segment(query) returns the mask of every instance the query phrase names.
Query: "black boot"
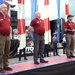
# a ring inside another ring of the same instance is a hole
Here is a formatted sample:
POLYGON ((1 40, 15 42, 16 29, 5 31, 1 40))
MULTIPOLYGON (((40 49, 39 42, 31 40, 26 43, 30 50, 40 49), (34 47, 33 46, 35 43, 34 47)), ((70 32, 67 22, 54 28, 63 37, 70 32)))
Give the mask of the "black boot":
POLYGON ((21 61, 22 49, 19 51, 19 61, 21 61))
POLYGON ((25 48, 23 48, 24 58, 24 60, 28 60, 26 57, 25 48))
POLYGON ((4 73, 4 69, 0 68, 0 73, 4 73))

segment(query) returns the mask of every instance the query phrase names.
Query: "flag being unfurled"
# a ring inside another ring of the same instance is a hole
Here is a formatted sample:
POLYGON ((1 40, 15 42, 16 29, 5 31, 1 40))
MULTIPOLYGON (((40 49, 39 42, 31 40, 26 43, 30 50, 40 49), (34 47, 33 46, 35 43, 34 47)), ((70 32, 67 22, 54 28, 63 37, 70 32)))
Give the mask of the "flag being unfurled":
POLYGON ((51 42, 51 30, 50 25, 49 12, 49 0, 44 0, 44 16, 43 14, 44 18, 45 32, 45 44, 49 44, 47 43, 51 42))
POLYGON ((20 44, 19 49, 22 49, 26 47, 26 36, 25 23, 25 7, 24 3, 25 5, 25 0, 18 0, 18 30, 20 38, 20 44))

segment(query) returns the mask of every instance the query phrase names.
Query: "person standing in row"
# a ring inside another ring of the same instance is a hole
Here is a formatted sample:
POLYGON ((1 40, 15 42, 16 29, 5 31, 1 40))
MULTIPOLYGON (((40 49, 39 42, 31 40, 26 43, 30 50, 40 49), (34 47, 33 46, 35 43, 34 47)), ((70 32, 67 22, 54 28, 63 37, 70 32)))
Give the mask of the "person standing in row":
POLYGON ((45 34, 44 22, 41 18, 40 20, 41 16, 42 15, 38 12, 36 12, 35 15, 36 18, 32 20, 30 26, 29 27, 29 31, 33 33, 34 35, 34 64, 39 64, 38 59, 38 52, 39 50, 40 58, 40 62, 43 63, 47 63, 49 61, 44 60, 44 55, 43 57, 44 49, 44 32, 45 34), (34 32, 33 30, 34 27, 34 32))
POLYGON ((72 21, 74 16, 72 15, 68 15, 67 17, 68 21, 66 23, 65 21, 64 29, 65 27, 64 31, 66 35, 66 54, 67 58, 71 58, 75 57, 73 54, 74 52, 74 37, 75 27, 75 23, 73 22, 72 21))
POLYGON ((12 68, 8 67, 8 60, 10 49, 10 27, 11 23, 10 18, 7 14, 7 8, 6 4, 2 4, 0 10, 1 8, 0 17, 0 72, 3 73, 5 69, 6 70, 12 70, 12 68))
POLYGON ((57 33, 54 33, 54 35, 52 39, 53 44, 54 56, 57 56, 55 55, 59 56, 58 55, 57 43, 56 39, 57 33))
POLYGON ((64 33, 62 41, 63 50, 63 54, 66 54, 66 38, 65 37, 66 35, 64 33))

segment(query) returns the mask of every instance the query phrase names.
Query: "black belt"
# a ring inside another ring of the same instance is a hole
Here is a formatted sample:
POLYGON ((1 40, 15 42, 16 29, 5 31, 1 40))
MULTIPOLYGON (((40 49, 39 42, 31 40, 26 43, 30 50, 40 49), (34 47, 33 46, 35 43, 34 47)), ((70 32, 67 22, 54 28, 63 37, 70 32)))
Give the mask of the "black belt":
POLYGON ((45 34, 37 34, 41 36, 45 34))
POLYGON ((67 33, 66 34, 74 35, 75 34, 67 33))
POLYGON ((10 35, 4 34, 0 34, 0 36, 8 36, 10 35))

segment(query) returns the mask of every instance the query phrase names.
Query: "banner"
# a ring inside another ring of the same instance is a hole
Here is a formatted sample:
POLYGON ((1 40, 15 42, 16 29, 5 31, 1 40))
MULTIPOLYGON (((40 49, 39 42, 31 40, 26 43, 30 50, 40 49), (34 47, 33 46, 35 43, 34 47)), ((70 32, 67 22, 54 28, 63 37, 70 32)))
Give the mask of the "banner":
MULTIPOLYGON (((38 0, 31 0, 31 19, 32 21, 35 17, 35 12, 38 11, 38 0)), ((33 33, 31 33, 30 31, 30 36, 33 41, 34 39, 33 33)), ((34 29, 33 28, 33 30, 34 30, 34 29)))
POLYGON ((58 11, 57 17, 58 15, 57 22, 57 34, 56 41, 58 41, 59 43, 60 37, 60 0, 57 0, 57 13, 58 11))
POLYGON ((6 2, 5 1, 5 0, 0 0, 0 5, 6 2))

